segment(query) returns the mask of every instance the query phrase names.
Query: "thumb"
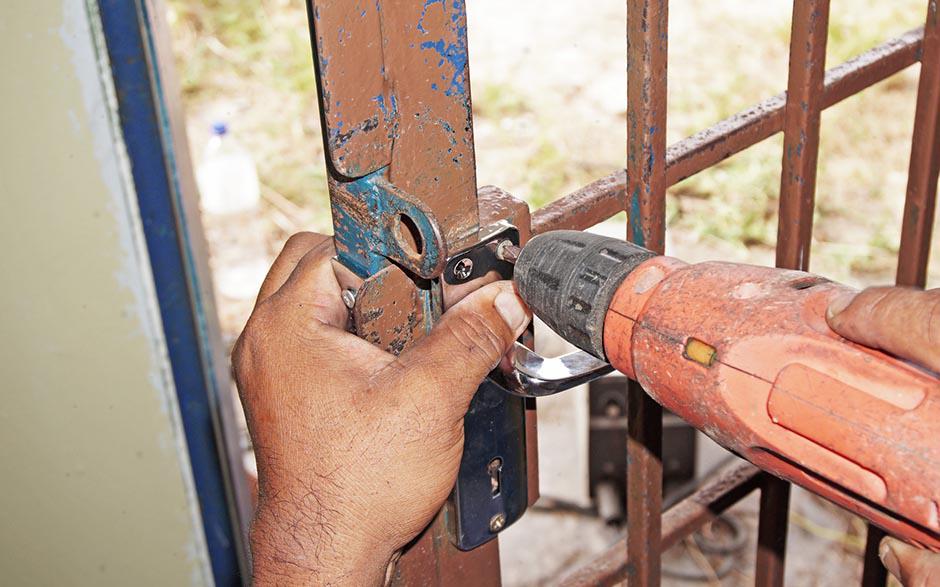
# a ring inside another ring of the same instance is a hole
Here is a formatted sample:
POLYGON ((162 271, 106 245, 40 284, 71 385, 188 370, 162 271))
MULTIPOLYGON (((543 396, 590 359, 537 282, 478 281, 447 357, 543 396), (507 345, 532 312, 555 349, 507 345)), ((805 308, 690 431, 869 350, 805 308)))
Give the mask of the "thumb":
POLYGON ((914 587, 936 585, 940 580, 940 553, 935 553, 911 546, 893 538, 887 537, 882 540, 879 550, 879 556, 888 571, 906 587, 914 587))
POLYGON ((408 388, 430 399, 450 402, 462 417, 476 389, 488 373, 494 369, 513 343, 524 331, 531 319, 529 310, 515 292, 511 281, 500 281, 486 286, 470 294, 445 313, 429 335, 403 353, 397 360, 399 367, 414 384, 408 388))

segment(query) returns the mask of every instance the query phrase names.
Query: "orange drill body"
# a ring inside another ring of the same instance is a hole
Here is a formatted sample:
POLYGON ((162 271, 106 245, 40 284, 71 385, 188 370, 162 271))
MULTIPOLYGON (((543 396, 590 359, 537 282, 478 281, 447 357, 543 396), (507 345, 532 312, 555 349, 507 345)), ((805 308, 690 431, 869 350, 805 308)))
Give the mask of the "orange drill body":
POLYGON ((628 274, 614 294, 604 319, 603 342, 606 357, 616 369, 637 380, 654 399, 727 448, 768 471, 800 485, 868 519, 890 533, 940 552, 940 379, 891 356, 847 341, 829 329, 824 315, 831 299, 850 288, 801 272, 717 262, 690 265, 661 255, 644 261, 628 274))

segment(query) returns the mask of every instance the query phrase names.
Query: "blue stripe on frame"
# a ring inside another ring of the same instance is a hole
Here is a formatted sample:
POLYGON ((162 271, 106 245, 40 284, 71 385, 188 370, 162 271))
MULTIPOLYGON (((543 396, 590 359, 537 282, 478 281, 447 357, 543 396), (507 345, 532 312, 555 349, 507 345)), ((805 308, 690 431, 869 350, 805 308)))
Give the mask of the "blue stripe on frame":
POLYGON ((100 14, 118 101, 120 124, 130 161, 170 359, 215 583, 220 586, 241 585, 235 524, 228 505, 225 475, 214 430, 212 412, 217 385, 211 370, 206 368, 205 325, 196 285, 190 281, 195 277, 184 217, 176 212, 181 209, 174 156, 159 74, 153 62, 154 53, 146 4, 143 0, 99 0, 100 14))

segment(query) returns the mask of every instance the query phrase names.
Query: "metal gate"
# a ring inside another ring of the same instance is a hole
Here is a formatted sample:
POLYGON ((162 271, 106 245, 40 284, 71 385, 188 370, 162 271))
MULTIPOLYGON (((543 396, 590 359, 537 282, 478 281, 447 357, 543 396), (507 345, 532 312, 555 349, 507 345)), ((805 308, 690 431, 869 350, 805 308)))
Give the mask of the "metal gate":
MULTIPOLYGON (((497 188, 476 186, 467 56, 466 14, 463 0, 308 0, 338 255, 365 279, 354 310, 361 326, 359 334, 397 353, 424 334, 441 312, 448 287, 442 277, 447 257, 487 240, 497 222, 509 222, 519 229, 521 239, 553 229, 585 229, 626 210, 628 239, 661 253, 665 242, 665 198, 667 188, 778 133, 784 132, 776 262, 781 267, 806 270, 809 266, 821 111, 918 62, 922 62, 896 283, 924 287, 940 167, 940 40, 936 0, 928 0, 925 26, 892 39, 836 67, 825 70, 829 0, 794 0, 787 90, 673 145, 666 145, 668 0, 627 0, 627 166, 530 214, 526 205, 497 188)), ((760 499, 756 584, 782 585, 790 486, 746 463, 705 481, 697 491, 662 514, 662 410, 634 383, 628 389, 626 538, 563 581, 565 585, 659 584, 661 553, 758 488, 760 499)), ((483 585, 500 583, 496 540, 468 552, 455 548, 447 535, 452 509, 444 511, 401 559, 395 578, 397 584, 483 585)), ((538 497, 534 404, 524 410, 529 504, 538 497)), ((883 585, 886 576, 876 556, 881 531, 869 528, 863 585, 883 585)))

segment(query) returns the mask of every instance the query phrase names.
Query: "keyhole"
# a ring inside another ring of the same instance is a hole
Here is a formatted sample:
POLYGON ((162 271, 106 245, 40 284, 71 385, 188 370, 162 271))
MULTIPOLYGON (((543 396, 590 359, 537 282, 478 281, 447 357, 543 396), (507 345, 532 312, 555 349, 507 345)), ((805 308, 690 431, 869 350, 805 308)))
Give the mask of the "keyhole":
POLYGON ((494 498, 499 495, 501 490, 501 476, 502 460, 498 456, 488 463, 487 468, 487 472, 490 477, 491 489, 491 494, 494 498))

